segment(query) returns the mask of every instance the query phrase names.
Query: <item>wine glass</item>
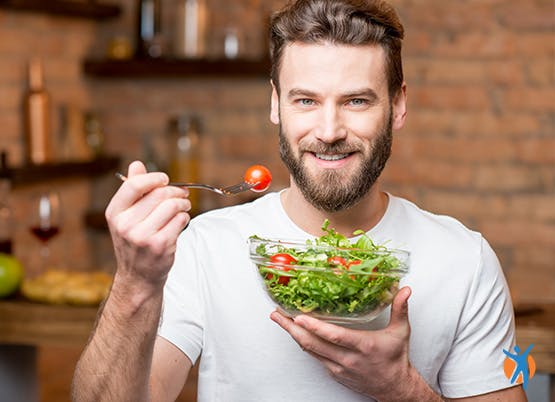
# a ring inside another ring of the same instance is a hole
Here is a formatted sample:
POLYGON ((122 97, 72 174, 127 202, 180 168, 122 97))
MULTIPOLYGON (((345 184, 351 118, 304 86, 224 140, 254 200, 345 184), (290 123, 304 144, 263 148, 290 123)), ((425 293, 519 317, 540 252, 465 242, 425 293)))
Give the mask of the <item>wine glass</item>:
POLYGON ((50 255, 50 240, 59 233, 61 222, 61 212, 60 197, 56 191, 48 191, 40 194, 34 197, 31 215, 31 222, 30 227, 31 233, 41 241, 40 257, 42 264, 42 270, 48 266, 50 255))

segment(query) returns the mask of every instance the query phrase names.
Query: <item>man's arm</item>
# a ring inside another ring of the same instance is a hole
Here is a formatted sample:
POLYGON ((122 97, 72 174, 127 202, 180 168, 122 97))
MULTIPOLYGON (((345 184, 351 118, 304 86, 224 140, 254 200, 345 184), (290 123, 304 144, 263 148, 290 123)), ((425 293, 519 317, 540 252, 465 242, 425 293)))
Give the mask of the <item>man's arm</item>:
POLYGON ((182 390, 189 373, 192 366, 191 360, 177 347, 162 337, 158 336, 155 342, 150 381, 151 395, 151 400, 156 402, 163 401, 175 401, 182 390))
MULTIPOLYGON (((106 211, 106 216, 113 242, 117 263, 117 269, 111 290, 99 317, 93 334, 76 367, 72 387, 72 400, 77 401, 147 401, 151 392, 149 385, 155 341, 162 308, 163 289, 169 270, 173 263, 177 237, 189 220, 187 212, 190 208, 187 191, 179 188, 167 186, 168 178, 164 173, 146 173, 144 166, 137 161, 130 165, 127 180, 113 197, 106 211)), ((174 372, 174 377, 186 377, 187 369, 182 372, 174 372)), ((184 378, 177 378, 177 383, 184 382, 184 378)))
POLYGON ((77 365, 74 376, 72 391, 73 401, 147 401, 149 392, 148 381, 153 351, 153 346, 160 315, 162 300, 161 291, 150 294, 131 295, 129 291, 115 282, 98 321, 93 335, 77 365))
POLYGON ((520 386, 468 398, 456 399, 445 399, 433 391, 409 361, 408 350, 410 331, 407 302, 410 295, 410 289, 406 287, 401 289, 394 299, 391 310, 390 324, 382 330, 376 331, 353 330, 326 323, 308 316, 299 316, 293 319, 288 318, 276 312, 271 313, 271 318, 283 328, 294 338, 301 348, 321 362, 335 380, 358 392, 372 397, 381 402, 416 402, 423 401, 427 402, 458 401, 487 402, 499 401, 514 402, 525 402, 526 398, 520 386))

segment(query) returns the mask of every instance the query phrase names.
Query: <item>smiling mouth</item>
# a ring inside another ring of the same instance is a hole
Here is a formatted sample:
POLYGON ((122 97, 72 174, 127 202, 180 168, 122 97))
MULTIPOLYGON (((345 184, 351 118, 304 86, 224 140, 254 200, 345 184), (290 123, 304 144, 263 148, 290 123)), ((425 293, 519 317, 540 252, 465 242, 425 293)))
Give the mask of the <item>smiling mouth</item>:
POLYGON ((321 160, 328 161, 334 161, 341 160, 346 158, 350 155, 349 153, 337 154, 326 154, 314 153, 315 157, 321 160))

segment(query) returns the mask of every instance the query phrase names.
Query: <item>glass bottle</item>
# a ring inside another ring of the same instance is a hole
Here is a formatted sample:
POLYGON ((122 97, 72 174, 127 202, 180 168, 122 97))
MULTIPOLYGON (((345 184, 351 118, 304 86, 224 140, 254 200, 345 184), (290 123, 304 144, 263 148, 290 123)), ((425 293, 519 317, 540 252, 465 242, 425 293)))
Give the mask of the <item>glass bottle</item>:
POLYGON ((163 36, 161 26, 161 0, 139 0, 137 4, 137 32, 136 55, 139 58, 160 58, 163 54, 163 36))
POLYGON ((179 57, 188 58, 201 58, 206 56, 206 40, 207 18, 207 8, 205 0, 178 0, 177 5, 176 14, 174 42, 174 55, 179 57))
MULTIPOLYGON (((200 168, 199 170, 200 154, 200 140, 199 119, 195 116, 182 115, 171 119, 169 125, 169 141, 170 151, 169 176, 171 181, 190 182, 199 182, 200 168)), ((193 207, 190 212, 193 216, 197 214, 201 211, 201 195, 199 191, 191 188, 189 198, 193 207)))
POLYGON ((24 96, 24 121, 26 152, 26 161, 32 164, 41 164, 52 161, 52 157, 50 125, 50 97, 44 86, 43 68, 40 59, 33 59, 29 62, 28 73, 29 86, 24 96))

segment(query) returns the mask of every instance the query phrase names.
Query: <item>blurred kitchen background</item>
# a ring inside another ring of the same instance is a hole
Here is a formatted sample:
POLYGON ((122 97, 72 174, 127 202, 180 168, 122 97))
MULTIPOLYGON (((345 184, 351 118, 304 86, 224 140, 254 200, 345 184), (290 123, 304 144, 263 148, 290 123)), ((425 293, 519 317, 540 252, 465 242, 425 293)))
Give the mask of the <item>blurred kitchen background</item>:
MULTIPOLYGON (((289 180, 278 154, 277 128, 268 121, 270 94, 266 28, 270 14, 284 4, 284 0, 90 0, 4 0, 0 2, 0 147, 7 157, 3 168, 9 188, 1 202, 10 208, 12 251, 31 275, 40 274, 39 241, 29 229, 33 197, 44 190, 58 191, 63 214, 59 233, 49 241, 51 267, 78 272, 113 272, 115 263, 102 212, 119 184, 113 173, 137 158, 148 163, 149 169, 162 169, 182 178, 226 185, 239 181, 248 165, 265 164, 275 176, 270 190, 285 188, 289 180), (29 85, 41 77, 49 98, 47 132, 35 102, 27 114, 23 105, 30 100, 29 85), (28 147, 28 123, 31 119, 35 147, 41 148, 46 135, 52 152, 37 156, 28 147), (30 79, 29 64, 35 69, 30 79)), ((555 303, 555 6, 553 0, 470 0, 461 2, 429 0, 393 0, 407 31, 403 53, 409 103, 407 126, 395 135, 394 152, 384 175, 386 189, 437 213, 453 215, 471 228, 482 232, 497 252, 509 282, 515 305, 534 310, 555 303)), ((36 356, 40 401, 66 401, 73 368, 84 342, 26 340, 0 333, 0 340, 9 344, 32 344, 36 356)), ((252 199, 255 193, 229 198, 195 192, 199 212, 252 199)), ((18 295, 0 303, 0 331, 13 331, 2 311, 17 315, 24 296, 18 295), (1 303, 11 303, 7 310, 1 310, 1 303)), ((181 401, 194 401, 194 382, 184 390, 181 401)), ((70 307, 89 315, 94 318, 94 307, 70 307)), ((545 346, 553 359, 555 337, 545 346)), ((40 316, 31 324, 41 328, 40 316)))

